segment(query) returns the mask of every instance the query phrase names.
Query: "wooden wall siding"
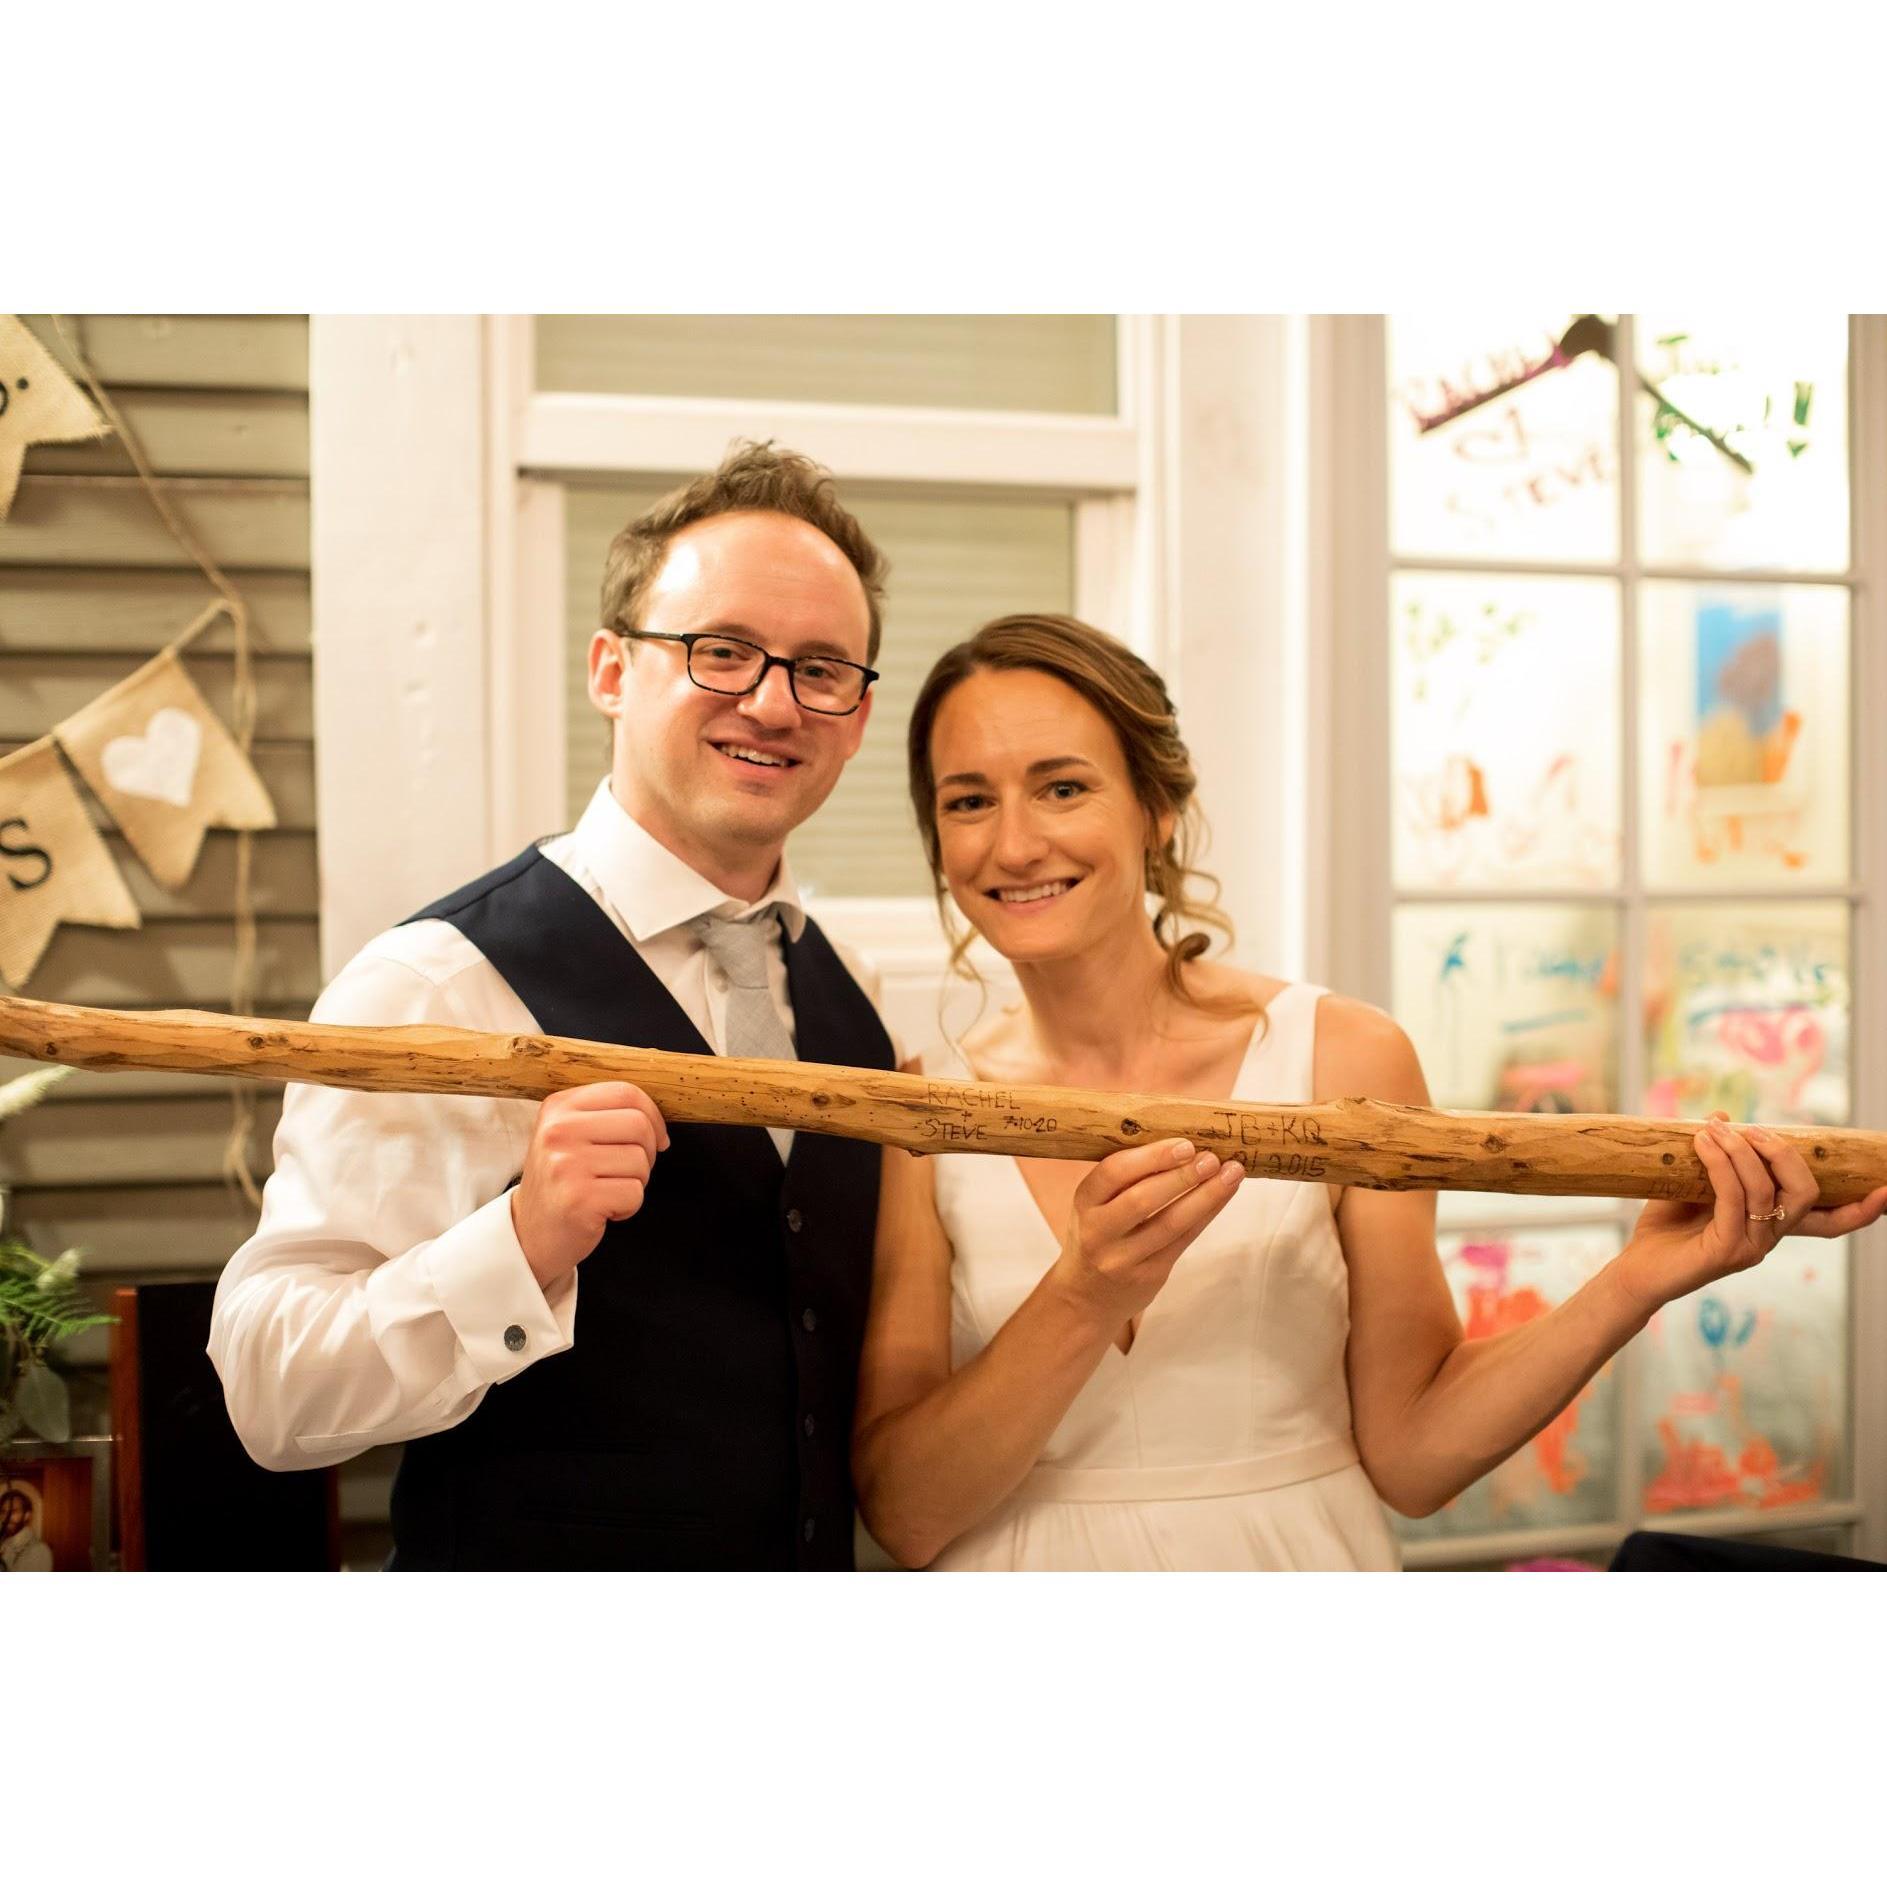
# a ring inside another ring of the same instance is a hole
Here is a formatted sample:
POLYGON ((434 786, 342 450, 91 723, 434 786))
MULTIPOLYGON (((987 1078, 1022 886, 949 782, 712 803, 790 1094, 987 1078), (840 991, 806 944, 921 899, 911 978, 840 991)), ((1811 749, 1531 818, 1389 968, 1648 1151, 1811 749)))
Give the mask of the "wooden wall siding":
MULTIPOLYGON (((35 1189, 15 1196, 10 1224, 49 1253, 76 1246, 86 1250, 85 1275, 95 1285, 166 1276, 212 1277, 254 1229, 255 1215, 241 1194, 218 1181, 211 1183, 117 1184, 94 1183, 71 1189, 35 1189), (205 1253, 220 1254, 206 1264, 205 1253)), ((103 1360, 109 1343, 102 1337, 77 1339, 69 1353, 75 1361, 103 1360)))
MULTIPOLYGON (((222 1151, 230 1123, 230 1110, 221 1096, 150 1099, 63 1099, 59 1107, 45 1106, 22 1118, 7 1138, 8 1164, 19 1186, 71 1189, 99 1184, 95 1149, 104 1144, 113 1147, 109 1183, 113 1186, 219 1182, 222 1174, 222 1151)), ((280 1112, 280 1100, 272 1095, 260 1105, 260 1131, 270 1140, 280 1112)))
MULTIPOLYGON (((113 837, 107 845, 146 919, 230 920, 234 916, 237 836, 212 830, 205 838, 196 868, 187 883, 174 890, 157 885, 126 841, 113 837)), ((270 831, 253 835, 250 880, 251 904, 260 917, 303 921, 318 908, 317 851, 312 833, 270 831)))
MULTIPOLYGON (((304 1017, 319 988, 308 536, 307 322, 302 317, 68 316, 184 519, 238 582, 250 606, 259 715, 254 759, 283 823, 255 840, 253 880, 258 919, 257 1007, 274 1015, 304 1017)), ((214 593, 159 521, 117 440, 29 450, 13 513, 0 527, 0 750, 14 751, 133 670, 196 615, 214 593)), ((175 1075, 74 1075, 43 1106, 0 1129, 0 1181, 9 1187, 8 1225, 46 1252, 84 1246, 87 1275, 101 1285, 164 1275, 213 1276, 253 1228, 253 1208, 221 1178, 230 1115, 227 1083, 175 1075)), ((146 921, 140 932, 63 927, 24 993, 42 998, 134 1008, 182 1006, 227 1010, 233 950, 234 835, 211 832, 191 882, 173 893, 157 887, 81 786, 146 921)), ((190 675, 219 714, 229 717, 233 667, 229 629, 220 623, 184 658, 190 675)), ((251 1160, 266 1173, 280 1086, 258 1083, 259 1117, 251 1160)), ((102 1361, 103 1339, 74 1346, 74 1362, 102 1361)), ((27 320, 59 355, 49 317, 27 320)), ((0 1080, 22 1067, 0 1058, 0 1080)))
MULTIPOLYGON (((139 439, 148 463, 159 476, 307 478, 309 429, 307 401, 302 393, 230 392, 209 406, 195 390, 131 388, 112 396, 139 439)), ((128 451, 115 436, 104 440, 45 446, 36 450, 35 470, 42 473, 123 474, 133 470, 128 451)))
MULTIPOLYGON (((196 570, 172 571, 12 567, 0 582, 0 647, 11 653, 108 653, 136 657, 161 646, 204 607, 206 591, 196 570)), ((306 573, 245 574, 240 585, 250 611, 251 649, 257 654, 307 656, 310 646, 311 596, 306 573)), ((232 644, 228 623, 220 621, 193 645, 192 655, 227 652, 232 644)))
MULTIPOLYGON (((164 919, 149 921, 138 931, 62 926, 35 972, 29 993, 45 1000, 115 1007, 227 1007, 232 933, 227 923, 164 919)), ((311 996, 318 991, 319 960, 312 918, 260 919, 257 938, 256 1001, 261 1009, 311 996)))
MULTIPOLYGON (((87 704, 137 666, 140 656, 22 654, 0 654, 0 740, 15 745, 29 741, 87 704)), ((313 734, 310 666, 307 657, 259 656, 251 669, 257 697, 256 736, 274 741, 310 742, 313 734)), ((233 715, 233 656, 197 654, 194 649, 186 656, 187 671, 211 707, 227 724, 233 715)))
MULTIPOLYGON (((0 570, 19 565, 76 565, 88 568, 193 568, 133 477, 44 473, 36 471, 30 449, 12 510, 0 535, 0 570)), ((169 480, 169 491, 185 500, 179 509, 209 555, 228 570, 305 571, 308 561, 308 497, 306 480, 268 479, 169 480)))
MULTIPOLYGON (((308 382, 307 317, 301 316, 66 315, 66 326, 77 333, 94 371, 116 398, 119 389, 161 387, 191 390, 250 390, 306 393, 308 382)), ((26 323, 57 355, 59 348, 51 316, 25 316, 26 323)))

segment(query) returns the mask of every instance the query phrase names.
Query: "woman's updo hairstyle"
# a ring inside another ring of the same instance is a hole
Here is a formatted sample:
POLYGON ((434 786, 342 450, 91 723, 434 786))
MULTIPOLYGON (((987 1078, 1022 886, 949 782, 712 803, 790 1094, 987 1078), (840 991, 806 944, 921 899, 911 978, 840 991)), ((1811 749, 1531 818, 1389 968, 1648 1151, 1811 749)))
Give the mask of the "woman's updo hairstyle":
MULTIPOLYGON (((1219 881, 1192 864, 1207 837, 1203 817, 1195 802, 1196 778, 1170 696, 1156 671, 1126 646, 1101 631, 1066 615, 1024 613, 993 620, 938 658, 918 693, 908 728, 908 781, 914 812, 941 910, 946 901, 930 744, 936 716, 948 695, 973 673, 1035 669, 1071 686, 1109 722, 1120 741, 1137 798, 1147 815, 1145 885, 1158 901, 1152 928, 1167 957, 1166 979, 1175 996, 1203 1009, 1244 1010, 1258 1005, 1203 998, 1187 987, 1184 967, 1208 951, 1212 940, 1201 924, 1232 938, 1232 924, 1216 904, 1219 881), (1163 844, 1158 837, 1159 821, 1171 814, 1171 834, 1163 844), (1206 896, 1194 896, 1187 887, 1194 878, 1210 887, 1206 896)), ((960 965, 971 938, 964 934, 954 944, 951 967, 960 965)))

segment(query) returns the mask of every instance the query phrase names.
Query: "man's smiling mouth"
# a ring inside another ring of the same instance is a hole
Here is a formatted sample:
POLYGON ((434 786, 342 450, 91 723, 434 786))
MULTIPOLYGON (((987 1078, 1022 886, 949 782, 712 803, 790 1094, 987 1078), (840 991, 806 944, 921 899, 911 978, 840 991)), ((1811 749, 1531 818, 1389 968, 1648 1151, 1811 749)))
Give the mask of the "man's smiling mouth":
POLYGON ((721 753, 744 764, 776 770, 789 770, 801 763, 797 760, 786 755, 770 754, 758 749, 735 743, 715 741, 710 743, 721 753))

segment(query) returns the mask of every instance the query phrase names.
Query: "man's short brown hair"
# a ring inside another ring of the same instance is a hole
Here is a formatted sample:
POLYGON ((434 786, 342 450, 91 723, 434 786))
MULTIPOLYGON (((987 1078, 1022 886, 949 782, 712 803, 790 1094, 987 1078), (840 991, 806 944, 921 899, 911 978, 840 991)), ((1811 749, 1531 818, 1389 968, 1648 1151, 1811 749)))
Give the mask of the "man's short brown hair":
POLYGON ((801 454, 776 448, 771 442, 736 441, 718 467, 663 498, 654 507, 625 526, 608 547, 601 592, 601 623, 614 630, 639 627, 638 616, 649 588, 664 563, 671 540, 685 528, 707 518, 742 511, 777 512, 800 520, 820 531, 845 555, 861 579, 869 609, 868 663, 876 660, 881 634, 881 603, 888 566, 855 517, 837 500, 829 471, 801 454))

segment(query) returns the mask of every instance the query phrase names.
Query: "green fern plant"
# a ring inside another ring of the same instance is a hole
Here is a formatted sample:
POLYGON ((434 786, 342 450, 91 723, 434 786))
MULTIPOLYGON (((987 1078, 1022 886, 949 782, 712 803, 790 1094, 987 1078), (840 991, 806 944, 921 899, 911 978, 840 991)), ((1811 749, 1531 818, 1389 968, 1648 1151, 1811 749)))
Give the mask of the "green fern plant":
MULTIPOLYGON (((94 1310, 75 1282, 81 1254, 72 1249, 49 1261, 16 1237, 0 1237, 0 1443, 24 1427, 46 1441, 65 1441, 70 1435, 69 1399, 65 1383, 47 1360, 52 1347, 83 1331, 117 1320, 94 1310)), ((26 1074, 0 1087, 0 1123, 40 1102, 71 1071, 57 1067, 26 1074)))

